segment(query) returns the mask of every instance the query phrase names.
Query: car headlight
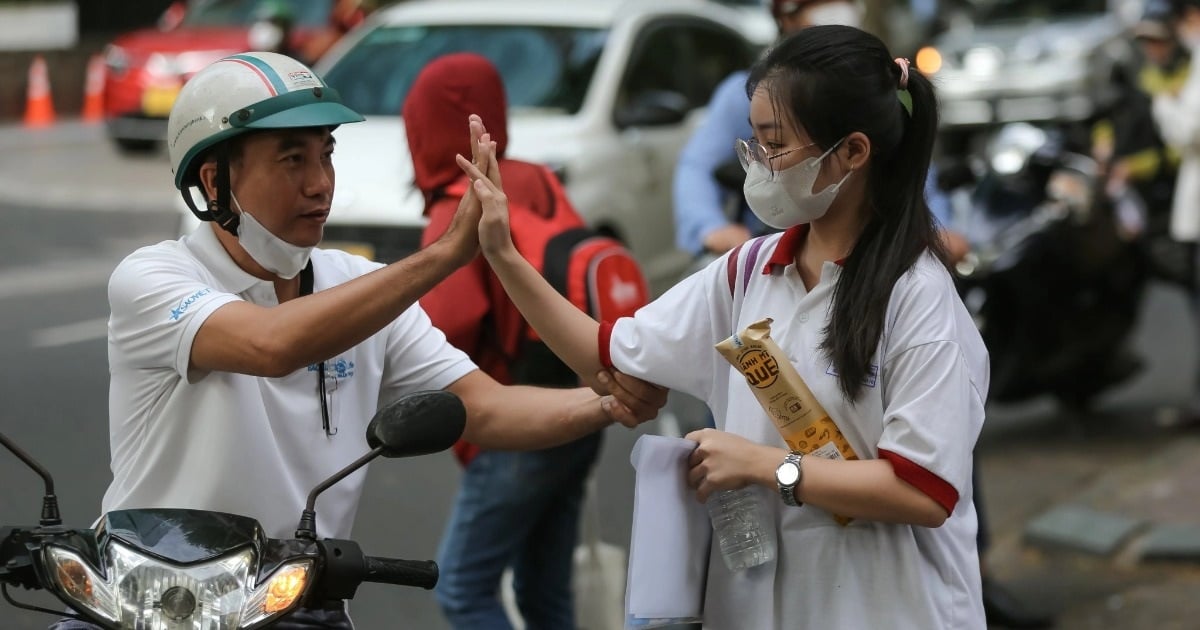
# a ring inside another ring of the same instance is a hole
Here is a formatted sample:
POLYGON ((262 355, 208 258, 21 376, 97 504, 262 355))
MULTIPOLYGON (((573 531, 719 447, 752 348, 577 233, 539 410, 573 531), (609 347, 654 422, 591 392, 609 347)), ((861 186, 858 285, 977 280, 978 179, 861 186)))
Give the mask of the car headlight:
POLYGON ((305 592, 313 564, 312 560, 306 559, 284 564, 259 586, 254 584, 254 552, 249 548, 205 563, 177 566, 143 555, 120 543, 113 542, 108 545, 108 578, 100 576, 80 555, 64 547, 47 547, 48 563, 52 575, 65 595, 94 614, 119 626, 152 630, 233 630, 258 624, 289 611, 305 592))

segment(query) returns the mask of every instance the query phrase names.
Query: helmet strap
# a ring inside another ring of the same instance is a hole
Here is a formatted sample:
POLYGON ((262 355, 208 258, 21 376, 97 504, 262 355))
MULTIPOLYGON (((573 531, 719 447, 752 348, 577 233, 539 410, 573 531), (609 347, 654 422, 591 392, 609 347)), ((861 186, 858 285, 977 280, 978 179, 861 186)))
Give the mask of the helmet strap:
POLYGON ((231 210, 231 195, 229 153, 228 142, 217 148, 216 199, 209 202, 209 211, 215 221, 225 230, 236 236, 238 232, 239 216, 231 210))
POLYGON ((181 189, 182 196, 186 205, 199 220, 216 222, 222 228, 236 236, 239 223, 239 216, 230 209, 231 193, 229 169, 228 148, 223 146, 217 149, 217 177, 216 186, 217 198, 208 200, 206 209, 202 210, 196 207, 189 186, 181 189))

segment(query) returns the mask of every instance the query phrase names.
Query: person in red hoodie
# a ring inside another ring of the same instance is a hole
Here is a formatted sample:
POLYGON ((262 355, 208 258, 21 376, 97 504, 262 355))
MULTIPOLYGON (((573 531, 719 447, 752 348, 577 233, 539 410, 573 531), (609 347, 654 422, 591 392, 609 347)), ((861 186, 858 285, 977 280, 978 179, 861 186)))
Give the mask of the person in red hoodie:
MULTIPOLYGON (((549 450, 522 452, 482 451, 462 441, 454 449, 464 467, 461 486, 437 556, 441 574, 435 595, 452 627, 475 630, 512 627, 497 596, 503 571, 511 566, 517 606, 528 629, 569 630, 576 627, 570 575, 586 479, 597 457, 602 433, 595 434, 549 450)), ((448 229, 465 187, 465 176, 455 161, 455 154, 471 155, 469 140, 461 131, 461 121, 473 113, 485 120, 495 146, 515 229, 523 211, 544 213, 554 201, 553 186, 561 185, 545 166, 504 158, 507 141, 507 103, 502 80, 496 68, 483 56, 461 53, 437 58, 421 71, 407 95, 402 112, 414 167, 415 184, 424 195, 428 220, 421 246, 434 242, 448 229)), ((479 256, 449 276, 419 301, 436 327, 445 332, 450 343, 466 352, 485 371, 501 383, 514 383, 513 361, 527 325, 483 257, 479 256)))

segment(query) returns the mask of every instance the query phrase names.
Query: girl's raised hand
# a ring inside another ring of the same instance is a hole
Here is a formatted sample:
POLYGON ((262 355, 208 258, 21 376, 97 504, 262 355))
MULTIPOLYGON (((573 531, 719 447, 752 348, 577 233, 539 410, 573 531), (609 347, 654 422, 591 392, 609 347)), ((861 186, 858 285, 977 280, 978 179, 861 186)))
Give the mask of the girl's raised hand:
POLYGON ((515 247, 512 243, 507 202, 507 198, 502 188, 495 143, 488 134, 483 134, 472 148, 476 158, 475 163, 462 156, 457 156, 457 163, 470 179, 472 192, 480 201, 482 208, 482 214, 479 224, 479 242, 484 255, 491 259, 501 254, 515 251, 515 247), (486 164, 486 172, 478 167, 477 164, 486 164))
MULTIPOLYGON (((479 253, 479 242, 478 229, 482 210, 480 202, 472 186, 468 188, 460 201, 458 209, 441 240, 449 244, 452 248, 458 265, 466 264, 479 253)), ((488 156, 479 150, 491 140, 479 115, 471 114, 468 119, 468 124, 470 139, 471 159, 469 163, 477 164, 486 169, 488 162, 488 156)), ((466 161, 461 155, 457 155, 455 160, 466 161)))

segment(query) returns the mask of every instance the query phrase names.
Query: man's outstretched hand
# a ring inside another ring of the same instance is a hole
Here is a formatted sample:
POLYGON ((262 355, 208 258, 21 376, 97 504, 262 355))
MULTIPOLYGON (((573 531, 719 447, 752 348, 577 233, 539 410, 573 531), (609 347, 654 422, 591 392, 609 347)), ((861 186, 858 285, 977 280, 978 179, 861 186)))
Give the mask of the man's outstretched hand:
MULTIPOLYGON (((478 227, 482 213, 482 206, 473 186, 468 186, 467 191, 460 201, 459 206, 446 231, 440 240, 449 245, 454 253, 456 261, 460 266, 469 262, 479 253, 478 227)), ((487 171, 495 150, 495 143, 491 139, 479 115, 471 114, 468 119, 471 155, 471 161, 460 155, 456 155, 456 160, 476 166, 480 171, 487 171)), ((500 177, 496 165, 496 178, 500 177)))
POLYGON ((608 389, 608 393, 602 401, 602 407, 612 420, 627 427, 632 428, 657 417, 660 410, 666 404, 669 390, 615 370, 602 370, 597 375, 597 380, 608 389))

